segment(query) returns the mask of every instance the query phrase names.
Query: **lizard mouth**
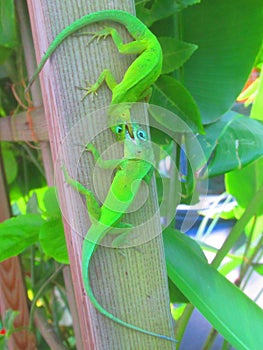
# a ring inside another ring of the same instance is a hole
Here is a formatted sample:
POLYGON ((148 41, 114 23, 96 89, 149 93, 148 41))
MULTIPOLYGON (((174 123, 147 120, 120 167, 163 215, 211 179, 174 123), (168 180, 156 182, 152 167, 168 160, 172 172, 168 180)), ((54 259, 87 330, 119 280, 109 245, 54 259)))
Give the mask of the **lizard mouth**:
POLYGON ((131 123, 127 123, 129 124, 126 124, 126 129, 128 133, 131 138, 131 139, 135 139, 134 138, 133 128, 131 123))

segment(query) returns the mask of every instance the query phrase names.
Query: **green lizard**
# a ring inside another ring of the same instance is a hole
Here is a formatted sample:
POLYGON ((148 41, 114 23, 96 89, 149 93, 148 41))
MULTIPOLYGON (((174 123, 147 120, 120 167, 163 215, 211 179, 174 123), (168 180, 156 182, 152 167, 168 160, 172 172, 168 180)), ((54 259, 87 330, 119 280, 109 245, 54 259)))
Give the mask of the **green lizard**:
POLYGON ((136 17, 126 12, 118 10, 106 10, 95 12, 84 16, 72 23, 58 34, 45 53, 27 86, 26 91, 30 88, 32 84, 42 69, 49 57, 53 54, 56 49, 67 37, 86 26, 92 23, 110 20, 124 25, 129 33, 135 40, 126 44, 123 43, 122 39, 116 29, 110 27, 106 27, 93 35, 99 39, 111 35, 114 42, 120 53, 125 54, 137 54, 139 55, 127 70, 121 82, 117 83, 111 71, 107 69, 103 70, 96 83, 83 89, 87 91, 86 95, 90 93, 95 94, 105 80, 112 93, 112 97, 109 109, 109 125, 118 139, 124 139, 125 135, 125 126, 127 123, 130 133, 132 133, 130 114, 131 103, 136 102, 150 95, 150 87, 161 73, 162 63, 162 51, 159 42, 153 33, 136 17))
POLYGON ((153 170, 153 154, 149 140, 147 138, 147 133, 136 124, 132 123, 133 133, 133 138, 126 128, 124 143, 124 158, 120 160, 105 161, 101 159, 99 154, 92 144, 87 145, 86 149, 92 152, 99 165, 105 167, 109 165, 118 166, 117 170, 106 198, 101 208, 95 198, 92 192, 87 189, 81 184, 69 176, 64 168, 64 174, 66 181, 78 191, 86 197, 87 207, 92 224, 84 240, 82 252, 82 275, 86 292, 92 303, 100 313, 112 320, 121 325, 140 332, 174 342, 176 342, 176 339, 149 331, 128 323, 118 318, 103 308, 99 303, 93 293, 88 274, 91 259, 98 245, 108 233, 125 233, 126 230, 131 228, 131 225, 119 222, 133 201, 140 187, 142 180, 148 181, 151 179, 153 170))

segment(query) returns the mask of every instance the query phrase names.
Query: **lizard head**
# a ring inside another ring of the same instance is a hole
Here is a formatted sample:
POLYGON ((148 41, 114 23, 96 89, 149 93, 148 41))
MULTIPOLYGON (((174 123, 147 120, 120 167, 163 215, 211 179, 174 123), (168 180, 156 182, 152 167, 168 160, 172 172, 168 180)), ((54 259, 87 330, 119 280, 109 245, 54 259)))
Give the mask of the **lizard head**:
POLYGON ((125 139, 126 135, 126 132, 128 132, 130 136, 130 138, 134 138, 133 132, 133 128, 131 123, 121 124, 122 123, 115 125, 111 127, 112 132, 113 132, 116 137, 117 141, 121 141, 125 139))
POLYGON ((113 133, 115 134, 117 140, 120 141, 125 139, 126 135, 125 136, 127 129, 132 139, 134 137, 133 132, 133 128, 131 123, 131 119, 130 112, 131 104, 129 103, 120 103, 122 104, 117 104, 111 105, 108 112, 109 112, 109 124, 113 133))
POLYGON ((113 133, 116 137, 117 141, 120 141, 125 139, 125 124, 119 124, 111 126, 111 129, 113 133))
POLYGON ((125 137, 124 141, 125 145, 125 156, 128 158, 142 159, 148 161, 152 163, 154 159, 152 147, 149 137, 148 133, 144 127, 136 123, 130 123, 126 124, 125 133, 125 137), (132 128, 132 132, 130 131, 132 128))

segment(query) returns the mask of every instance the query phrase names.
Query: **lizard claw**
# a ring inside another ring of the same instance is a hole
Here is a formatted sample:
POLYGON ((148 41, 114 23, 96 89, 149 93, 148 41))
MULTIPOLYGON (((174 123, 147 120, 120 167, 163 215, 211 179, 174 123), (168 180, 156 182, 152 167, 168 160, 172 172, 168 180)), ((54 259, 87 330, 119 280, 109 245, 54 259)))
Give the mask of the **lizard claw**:
POLYGON ((89 84, 86 80, 87 85, 86 87, 76 86, 77 89, 85 91, 85 92, 82 98, 81 99, 82 102, 90 93, 92 96, 92 102, 94 99, 94 95, 98 95, 97 91, 97 87, 93 86, 95 85, 89 84))
POLYGON ((92 35, 92 36, 89 41, 88 40, 87 47, 93 40, 97 39, 97 43, 98 42, 102 39, 104 40, 111 34, 112 30, 112 28, 108 27, 105 26, 102 30, 90 32, 81 32, 74 35, 77 36, 81 36, 88 35, 92 35))

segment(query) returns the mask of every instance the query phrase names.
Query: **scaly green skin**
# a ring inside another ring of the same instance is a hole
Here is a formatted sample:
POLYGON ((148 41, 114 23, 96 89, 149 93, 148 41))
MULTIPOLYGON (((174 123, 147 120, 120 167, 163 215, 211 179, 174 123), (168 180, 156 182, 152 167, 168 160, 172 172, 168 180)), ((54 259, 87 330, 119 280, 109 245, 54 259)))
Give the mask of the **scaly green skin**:
MULTIPOLYGON (((86 196, 88 210, 92 225, 88 231, 83 243, 82 258, 82 275, 86 292, 92 303, 100 313, 117 323, 121 325, 139 332, 166 340, 176 342, 174 338, 169 337, 149 331, 128 323, 118 318, 103 308, 99 303, 93 293, 88 274, 91 259, 98 245, 108 233, 117 229, 124 233, 131 226, 119 222, 133 201, 139 189, 142 180, 149 181, 152 175, 153 167, 153 155, 150 143, 147 139, 145 131, 139 128, 136 124, 132 124, 134 137, 132 138, 127 130, 124 142, 124 159, 113 163, 114 165, 119 164, 118 169, 115 175, 107 196, 101 208, 96 201, 93 194, 81 184, 69 177, 64 169, 66 181, 78 191, 86 196)), ((97 151, 92 145, 88 145, 87 150, 91 151, 98 163, 109 162, 101 160, 97 151)))
POLYGON ((105 80, 112 92, 112 98, 109 109, 109 125, 119 140, 125 138, 125 124, 128 125, 130 134, 132 133, 130 114, 131 103, 136 102, 149 95, 149 91, 151 86, 161 73, 162 63, 162 51, 159 42, 153 33, 136 17, 126 12, 118 10, 105 10, 86 15, 75 21, 59 33, 51 44, 42 58, 27 87, 26 92, 30 87, 42 69, 49 57, 53 54, 56 49, 67 37, 88 25, 94 23, 108 20, 119 23, 125 26, 127 30, 135 40, 124 45, 117 31, 113 28, 107 27, 93 36, 99 38, 111 35, 120 53, 127 54, 137 54, 139 55, 127 70, 121 82, 117 83, 111 72, 106 69, 100 75, 97 82, 91 86, 83 89, 90 93, 95 93, 103 82, 105 80), (115 125, 122 125, 121 129, 116 129, 115 125))

